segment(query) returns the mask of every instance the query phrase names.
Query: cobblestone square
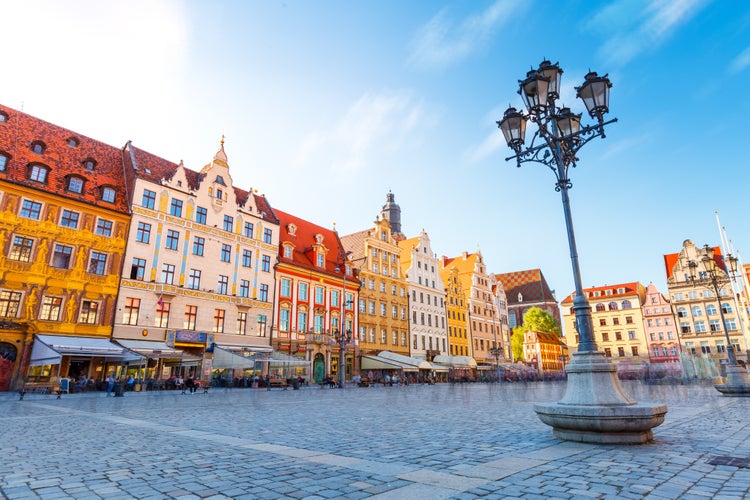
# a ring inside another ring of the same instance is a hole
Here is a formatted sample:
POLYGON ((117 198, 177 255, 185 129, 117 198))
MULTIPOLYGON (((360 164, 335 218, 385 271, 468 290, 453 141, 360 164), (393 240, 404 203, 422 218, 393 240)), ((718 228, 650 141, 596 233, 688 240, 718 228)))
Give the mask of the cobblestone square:
POLYGON ((0 396, 5 433, 0 449, 4 458, 0 471, 0 493, 6 498, 182 498, 284 498, 307 499, 340 498, 426 499, 517 498, 660 498, 699 497, 746 498, 750 493, 750 469, 743 466, 750 457, 748 414, 750 399, 723 397, 710 385, 646 386, 634 381, 624 386, 639 401, 665 402, 669 410, 664 424, 654 429, 655 441, 641 446, 589 445, 554 440, 551 429, 540 422, 532 408, 534 402, 559 400, 565 383, 549 383, 482 384, 287 390, 219 389, 206 394, 183 395, 178 391, 127 393, 123 398, 106 398, 102 392, 65 396, 28 395, 22 402, 12 392, 0 396))

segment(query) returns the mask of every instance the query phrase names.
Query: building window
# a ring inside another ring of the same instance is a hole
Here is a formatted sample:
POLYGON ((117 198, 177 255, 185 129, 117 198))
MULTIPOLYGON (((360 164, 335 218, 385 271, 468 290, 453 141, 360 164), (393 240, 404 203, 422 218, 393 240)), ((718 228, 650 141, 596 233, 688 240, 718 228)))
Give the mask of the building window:
POLYGON ((76 177, 69 177, 68 179, 67 190, 74 193, 80 194, 83 190, 83 186, 84 182, 83 179, 76 177))
POLYGON ((229 232, 233 232, 233 217, 228 215, 224 215, 223 224, 223 228, 224 230, 229 232))
POLYGON ((213 332, 216 333, 224 333, 225 315, 225 310, 221 309, 215 309, 214 317, 213 332))
POLYGON ((307 312, 303 310, 304 311, 299 311, 297 317, 297 330, 302 332, 307 331, 308 326, 307 323, 307 312))
POLYGON ((19 236, 14 236, 8 259, 23 262, 30 262, 31 258, 33 243, 32 239, 19 236))
POLYGON ((324 304, 325 302, 325 292, 323 287, 315 287, 315 304, 324 304))
POLYGON ((227 294, 228 288, 229 279, 228 276, 223 275, 219 275, 217 283, 217 293, 225 295, 227 294))
POLYGON ((249 238, 253 238, 253 232, 254 228, 253 223, 249 222, 244 222, 243 229, 243 234, 244 236, 249 238))
POLYGON ((706 330, 706 326, 704 321, 696 321, 694 324, 696 334, 697 333, 704 333, 708 330, 706 330))
POLYGON ((62 303, 62 297, 55 297, 45 296, 43 299, 39 315, 39 320, 54 321, 59 321, 62 303))
POLYGON ((242 266, 249 268, 253 266, 251 266, 252 260, 252 251, 245 249, 242 253, 242 266))
POLYGON ((337 290, 333 290, 332 292, 331 290, 331 307, 339 307, 339 298, 340 294, 337 290))
POLYGON ((204 251, 205 239, 202 237, 195 236, 194 239, 193 245, 193 249, 192 251, 193 255, 202 256, 204 255, 204 251))
POLYGON ((691 314, 694 316, 702 316, 703 314, 702 308, 698 305, 695 305, 691 307, 691 314))
POLYGON ((100 303, 88 300, 83 300, 81 306, 78 322, 84 324, 96 324, 97 320, 99 307, 99 304, 100 303))
POLYGON ((136 298, 131 298, 127 297, 125 303, 123 310, 123 324, 128 325, 138 325, 138 320, 140 304, 140 299, 136 298))
POLYGON ((0 153, 0 172, 4 172, 6 169, 7 162, 8 160, 8 156, 2 153, 0 153))
POLYGON ((151 225, 147 223, 143 222, 138 222, 137 227, 136 237, 136 241, 147 244, 150 242, 151 225))
POLYGON ((308 284, 306 283, 299 283, 298 288, 298 297, 297 297, 299 301, 307 302, 308 300, 308 284))
POLYGON ((155 206, 155 202, 156 194, 155 192, 147 189, 144 189, 142 197, 142 207, 153 210, 155 206))
POLYGON ((706 306, 706 314, 709 315, 709 316, 718 314, 717 309, 717 307, 713 304, 709 304, 707 305, 706 306))
POLYGON ((166 244, 165 248, 172 250, 177 250, 179 245, 179 241, 180 233, 175 230, 167 230, 166 244))
POLYGON ((173 199, 171 200, 170 209, 170 215, 174 216, 175 217, 181 217, 182 215, 183 205, 183 201, 178 199, 173 199))
POLYGON ((287 309, 281 309, 279 317, 280 319, 279 323, 279 327, 280 331, 286 332, 290 331, 290 311, 287 309))
POLYGON ((261 270, 265 272, 270 272, 270 256, 266 255, 265 254, 262 258, 261 270))
POLYGON ((198 309, 197 306, 191 305, 186 306, 184 318, 183 327, 186 330, 196 330, 197 314, 198 309))
POLYGON ((111 237, 112 234, 113 222, 105 219, 98 219, 95 230, 95 234, 108 237, 111 237))
POLYGON ((133 263, 130 267, 130 279, 133 280, 143 281, 143 278, 146 273, 146 259, 140 259, 137 257, 133 257, 133 263))
POLYGON ((313 327, 315 333, 322 333, 323 331, 324 320, 323 316, 319 314, 315 314, 314 316, 314 320, 313 327))
POLYGON ((325 267, 325 255, 321 253, 318 253, 316 256, 317 262, 317 266, 323 268, 321 267, 325 267))
POLYGON ((170 284, 171 286, 174 282, 175 270, 175 266, 171 264, 166 264, 162 264, 161 282, 165 284, 170 284))
POLYGON ((207 209, 200 206, 196 208, 196 219, 195 219, 197 223, 205 225, 207 221, 207 209))
POLYGON ((709 328, 711 332, 716 332, 720 331, 720 321, 718 320, 709 320, 709 328))
POLYGON ((265 228, 263 231, 263 242, 268 244, 272 244, 272 230, 269 228, 265 228))
POLYGON ((17 317, 20 306, 21 298, 21 293, 19 292, 3 290, 5 291, 0 291, 0 317, 10 317, 14 318, 17 317))
POLYGON ((238 335, 247 335, 247 312, 237 312, 237 330, 235 333, 238 335))
POLYGON ((231 246, 227 244, 222 244, 220 258, 222 262, 230 262, 231 260, 231 246))
POLYGON ((92 250, 89 263, 88 272, 99 275, 104 275, 106 271, 107 254, 102 252, 92 250))
POLYGON ((46 149, 46 145, 40 141, 35 141, 31 143, 30 150, 35 153, 40 155, 44 153, 46 149))
POLYGON ((260 286, 260 290, 259 294, 260 294, 259 300, 263 302, 268 302, 268 288, 269 288, 267 284, 261 284, 260 286))
POLYGON ((72 247, 64 245, 55 244, 52 261, 52 266, 56 268, 67 269, 69 268, 72 254, 72 247))
POLYGON ((109 187, 103 187, 101 197, 102 201, 109 203, 114 203, 116 198, 116 192, 113 188, 109 187))
POLYGON ((737 329, 737 326, 734 318, 727 318, 725 322, 725 326, 728 331, 733 331, 737 329))
POLYGON ((160 297, 157 303, 155 319, 155 326, 161 328, 167 328, 168 324, 169 316, 171 305, 169 302, 164 302, 161 297, 160 297))
POLYGON ((250 285, 250 284, 249 280, 244 280, 244 279, 240 281, 240 286, 239 290, 240 294, 240 297, 245 297, 245 298, 249 297, 250 285))
POLYGON ((77 229, 79 220, 79 213, 64 209, 63 208, 60 220, 60 226, 69 228, 73 229, 77 229))
POLYGON ((92 159, 87 159, 83 161, 83 165, 84 169, 88 171, 92 171, 95 169, 96 165, 96 161, 92 159))
POLYGON ((722 303, 721 305, 721 309, 724 314, 731 314, 733 313, 733 309, 730 303, 722 303))
POLYGON ((283 254, 284 258, 289 259, 291 259, 293 254, 293 249, 290 245, 285 245, 283 248, 283 254))
POLYGON ((20 216, 31 219, 35 220, 39 220, 41 212, 42 204, 38 202, 36 202, 29 200, 23 200, 21 209, 20 216))
POLYGON ((380 315, 384 317, 386 316, 386 304, 384 303, 380 303, 380 315))
POLYGON ((190 269, 188 280, 188 288, 190 289, 199 290, 200 288, 201 275, 201 271, 196 269, 190 269))
POLYGON ((282 278, 281 281, 280 292, 280 296, 283 297, 291 297, 291 280, 290 280, 286 278, 282 278))
POLYGON ((29 179, 37 182, 46 184, 48 176, 49 169, 44 166, 35 164, 30 167, 29 174, 29 179))

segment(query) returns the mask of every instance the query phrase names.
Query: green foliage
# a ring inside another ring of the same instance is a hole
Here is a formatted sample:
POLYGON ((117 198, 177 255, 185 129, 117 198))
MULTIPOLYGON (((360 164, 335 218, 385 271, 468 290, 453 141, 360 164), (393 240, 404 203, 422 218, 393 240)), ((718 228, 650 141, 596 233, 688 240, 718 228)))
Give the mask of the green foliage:
POLYGON ((513 333, 511 339, 511 345, 514 360, 524 360, 523 350, 524 338, 525 332, 531 330, 539 332, 555 333, 559 335, 560 331, 560 326, 551 314, 540 308, 536 307, 532 307, 523 315, 523 324, 513 329, 513 333))

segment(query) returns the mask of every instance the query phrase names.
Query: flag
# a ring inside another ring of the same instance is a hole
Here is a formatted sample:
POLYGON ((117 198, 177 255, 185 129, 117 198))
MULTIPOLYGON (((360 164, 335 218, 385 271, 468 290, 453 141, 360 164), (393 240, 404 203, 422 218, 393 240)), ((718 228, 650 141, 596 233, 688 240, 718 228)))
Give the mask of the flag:
POLYGON ((160 295, 157 301, 157 309, 159 310, 163 308, 164 304, 163 299, 162 301, 162 296, 160 295))

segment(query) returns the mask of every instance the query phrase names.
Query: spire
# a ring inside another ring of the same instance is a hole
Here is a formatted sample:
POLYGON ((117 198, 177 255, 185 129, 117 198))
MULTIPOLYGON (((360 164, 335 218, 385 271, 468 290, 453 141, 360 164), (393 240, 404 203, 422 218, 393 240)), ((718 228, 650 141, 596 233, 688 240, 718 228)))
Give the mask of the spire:
POLYGON ((389 191, 386 197, 386 203, 382 208, 381 214, 383 219, 388 221, 391 225, 391 229, 394 234, 401 235, 401 211, 400 206, 396 203, 394 194, 389 189, 389 191))
POLYGON ((220 142, 220 147, 213 159, 215 163, 219 163, 227 167, 227 156, 224 150, 224 146, 225 138, 224 134, 222 134, 220 142))

